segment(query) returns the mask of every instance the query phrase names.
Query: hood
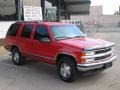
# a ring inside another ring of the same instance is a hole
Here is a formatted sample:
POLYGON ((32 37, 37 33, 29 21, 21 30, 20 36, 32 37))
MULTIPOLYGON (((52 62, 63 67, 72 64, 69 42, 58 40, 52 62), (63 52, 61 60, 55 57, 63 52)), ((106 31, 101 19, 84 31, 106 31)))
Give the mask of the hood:
POLYGON ((57 41, 60 43, 65 46, 74 48, 79 49, 83 49, 88 50, 102 48, 109 47, 114 45, 114 43, 99 39, 94 39, 86 37, 82 37, 80 38, 69 39, 57 41))

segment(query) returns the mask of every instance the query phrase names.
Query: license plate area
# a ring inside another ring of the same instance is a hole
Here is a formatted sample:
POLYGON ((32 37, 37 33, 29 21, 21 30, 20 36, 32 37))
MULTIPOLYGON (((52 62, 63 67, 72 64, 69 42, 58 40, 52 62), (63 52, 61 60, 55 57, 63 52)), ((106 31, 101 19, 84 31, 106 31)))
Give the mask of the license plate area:
POLYGON ((104 64, 104 68, 107 68, 112 67, 112 62, 104 64))

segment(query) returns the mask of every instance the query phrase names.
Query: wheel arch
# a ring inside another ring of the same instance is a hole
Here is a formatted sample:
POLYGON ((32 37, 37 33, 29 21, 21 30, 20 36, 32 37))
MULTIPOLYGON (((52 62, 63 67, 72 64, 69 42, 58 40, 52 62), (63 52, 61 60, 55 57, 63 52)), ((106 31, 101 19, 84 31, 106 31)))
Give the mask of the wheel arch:
POLYGON ((77 61, 75 57, 75 56, 69 54, 63 53, 59 53, 58 55, 57 53, 56 60, 56 66, 58 64, 60 60, 64 57, 68 57, 72 58, 73 62, 77 65, 77 61))
POLYGON ((16 45, 11 45, 11 50, 10 50, 11 52, 14 48, 18 48, 16 49, 20 50, 18 46, 16 45))

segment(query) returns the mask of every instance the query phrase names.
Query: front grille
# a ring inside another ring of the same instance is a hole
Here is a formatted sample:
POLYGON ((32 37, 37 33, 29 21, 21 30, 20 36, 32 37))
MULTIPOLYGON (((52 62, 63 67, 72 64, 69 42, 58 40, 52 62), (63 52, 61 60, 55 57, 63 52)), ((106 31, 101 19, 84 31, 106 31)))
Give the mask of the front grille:
POLYGON ((104 56, 96 57, 95 58, 96 62, 98 60, 108 59, 107 58, 111 57, 111 54, 113 53, 110 53, 106 55, 106 52, 107 53, 111 51, 112 51, 112 47, 108 47, 108 48, 99 49, 95 51, 96 56, 97 55, 101 54, 105 54, 104 56))
POLYGON ((105 48, 100 48, 92 50, 90 51, 95 53, 92 55, 90 55, 82 57, 84 59, 86 59, 86 62, 88 58, 88 61, 91 60, 95 61, 96 62, 97 62, 110 59, 114 53, 114 48, 112 47, 107 47, 105 48), (93 59, 94 59, 95 60, 93 60, 93 59))
POLYGON ((105 59, 111 56, 111 54, 103 56, 99 57, 96 57, 95 60, 100 60, 105 59))
POLYGON ((95 51, 95 54, 99 54, 104 53, 111 51, 111 48, 105 48, 107 49, 103 49, 95 51))

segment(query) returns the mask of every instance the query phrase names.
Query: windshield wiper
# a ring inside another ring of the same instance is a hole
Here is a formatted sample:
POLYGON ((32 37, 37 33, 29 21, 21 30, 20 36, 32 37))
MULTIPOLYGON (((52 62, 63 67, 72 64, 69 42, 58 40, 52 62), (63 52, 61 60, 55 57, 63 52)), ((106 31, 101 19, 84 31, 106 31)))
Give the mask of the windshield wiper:
POLYGON ((71 37, 74 38, 83 37, 85 36, 73 36, 75 37, 71 37))
POLYGON ((59 40, 64 39, 69 39, 73 37, 62 36, 60 37, 56 37, 57 40, 61 39, 59 40))

